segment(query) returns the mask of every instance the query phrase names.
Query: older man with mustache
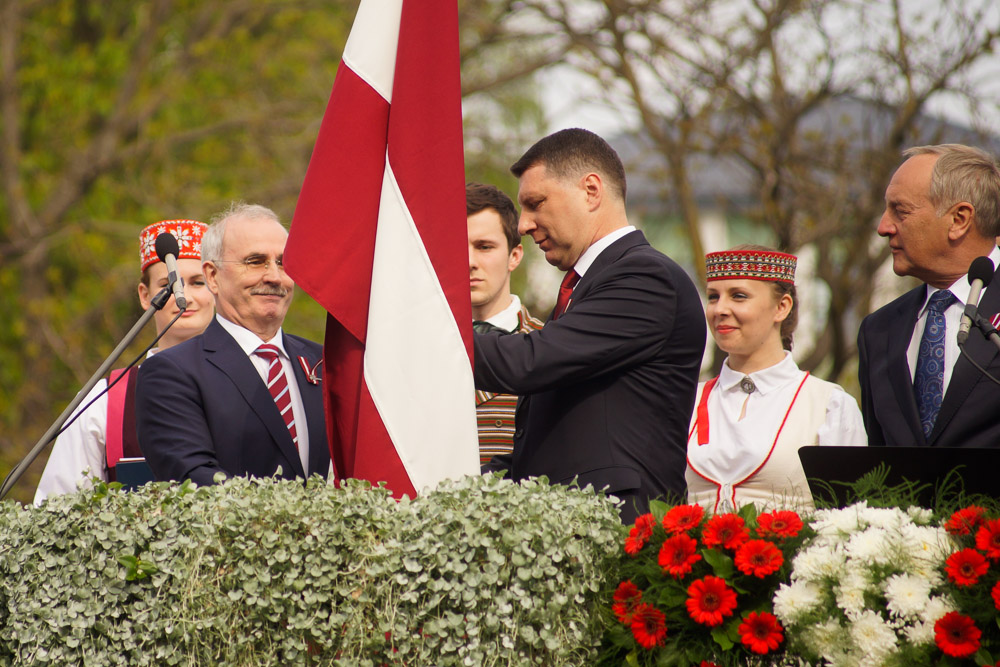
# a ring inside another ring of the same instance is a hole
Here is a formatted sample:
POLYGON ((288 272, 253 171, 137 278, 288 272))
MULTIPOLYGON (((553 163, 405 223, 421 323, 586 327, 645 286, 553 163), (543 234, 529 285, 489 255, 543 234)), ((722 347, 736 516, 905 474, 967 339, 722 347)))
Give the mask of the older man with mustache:
POLYGON ((202 240, 202 260, 206 281, 215 298, 217 314, 204 333, 149 360, 140 369, 136 392, 137 437, 157 480, 192 480, 202 485, 214 483, 216 475, 294 478, 328 473, 330 464, 318 367, 323 355, 321 345, 283 332, 281 327, 293 296, 294 284, 284 271, 282 262, 287 233, 274 212, 260 205, 236 204, 215 218, 202 240))

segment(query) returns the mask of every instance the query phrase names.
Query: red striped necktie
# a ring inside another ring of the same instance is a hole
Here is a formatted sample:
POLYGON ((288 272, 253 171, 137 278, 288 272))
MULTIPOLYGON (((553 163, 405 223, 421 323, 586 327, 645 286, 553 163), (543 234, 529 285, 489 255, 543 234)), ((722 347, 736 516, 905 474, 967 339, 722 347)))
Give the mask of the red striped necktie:
POLYGON ((279 350, 275 345, 262 344, 253 352, 269 362, 267 374, 267 385, 271 395, 287 427, 294 443, 298 447, 297 435, 287 379, 279 355, 279 350))
POLYGON ((572 268, 565 276, 561 284, 555 308, 552 315, 553 320, 557 318, 563 314, 568 306, 573 290, 580 277, 572 268))

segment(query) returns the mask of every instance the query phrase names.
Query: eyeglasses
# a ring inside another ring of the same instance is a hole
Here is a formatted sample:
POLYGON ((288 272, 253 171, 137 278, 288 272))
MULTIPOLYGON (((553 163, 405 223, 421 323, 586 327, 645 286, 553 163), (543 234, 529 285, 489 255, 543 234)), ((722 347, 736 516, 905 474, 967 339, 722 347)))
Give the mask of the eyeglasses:
POLYGON ((284 272, 283 262, 283 258, 276 258, 273 260, 267 257, 260 255, 253 255, 241 260, 215 260, 214 263, 226 263, 240 265, 245 273, 262 274, 267 272, 273 262, 279 272, 284 272))

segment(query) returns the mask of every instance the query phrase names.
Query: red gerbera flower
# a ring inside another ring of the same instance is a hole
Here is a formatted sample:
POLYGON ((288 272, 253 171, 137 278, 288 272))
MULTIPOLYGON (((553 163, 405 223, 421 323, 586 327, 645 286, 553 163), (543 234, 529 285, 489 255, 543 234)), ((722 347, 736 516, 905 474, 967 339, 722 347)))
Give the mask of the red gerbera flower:
POLYGON ((668 538, 664 542, 659 553, 658 562, 663 571, 676 579, 681 578, 692 571, 693 564, 700 560, 701 556, 695 553, 697 548, 697 541, 686 534, 682 533, 668 538))
POLYGON ((955 512, 944 525, 946 531, 953 535, 968 535, 973 530, 977 528, 983 521, 985 512, 984 508, 977 506, 969 506, 955 512))
POLYGON ((777 571, 782 565, 784 561, 782 553, 775 545, 765 540, 748 540, 737 548, 735 559, 735 563, 738 569, 745 574, 752 575, 762 578, 777 571))
POLYGON ((972 549, 967 548, 950 555, 946 562, 945 570, 950 580, 959 586, 972 586, 988 571, 989 562, 982 554, 972 549))
POLYGON ((682 533, 697 527, 700 523, 704 515, 704 510, 701 505, 681 505, 670 509, 664 517, 663 522, 663 526, 666 531, 671 534, 682 533))
POLYGON ((737 597, 735 592, 728 587, 724 579, 710 575, 695 581, 687 589, 688 597, 686 604, 689 616, 698 623, 712 627, 721 624, 726 616, 731 616, 737 605, 737 597))
POLYGON ((970 617, 953 611, 947 613, 935 623, 935 640, 938 647, 946 654, 953 657, 964 658, 974 654, 980 647, 981 632, 970 617))
POLYGON ((797 513, 793 511, 779 510, 772 513, 763 513, 758 516, 758 530, 761 535, 770 535, 782 538, 796 537, 803 528, 803 523, 797 513))
POLYGON ((736 514, 729 513, 711 517, 708 521, 703 532, 702 538, 705 545, 710 548, 720 546, 727 549, 734 549, 747 540, 749 536, 744 520, 736 514))
POLYGON ((655 519, 651 513, 647 513, 636 518, 635 523, 625 541, 625 549, 626 553, 632 556, 636 555, 648 542, 652 535, 653 529, 656 523, 655 519))
POLYGON ((642 603, 636 607, 632 616, 631 627, 633 635, 637 642, 647 650, 663 644, 667 634, 664 613, 648 603, 642 603))
POLYGON ((720 666, 715 663, 707 660, 703 660, 700 664, 699 667, 718 667, 720 666))
POLYGON ((642 594, 639 588, 630 580, 625 580, 618 585, 613 597, 615 602, 612 606, 612 610, 620 621, 627 624, 631 622, 631 617, 637 605, 641 602, 642 594))
POLYGON ((1000 611, 1000 580, 994 586, 991 592, 992 598, 994 602, 995 607, 1000 611))
POLYGON ((985 553, 986 556, 993 560, 1000 560, 1000 519, 994 519, 983 523, 977 531, 975 540, 977 548, 985 553))
POLYGON ((782 627, 774 615, 767 612, 750 612, 738 628, 742 644, 746 646, 752 651, 759 654, 764 654, 777 648, 783 639, 782 627))

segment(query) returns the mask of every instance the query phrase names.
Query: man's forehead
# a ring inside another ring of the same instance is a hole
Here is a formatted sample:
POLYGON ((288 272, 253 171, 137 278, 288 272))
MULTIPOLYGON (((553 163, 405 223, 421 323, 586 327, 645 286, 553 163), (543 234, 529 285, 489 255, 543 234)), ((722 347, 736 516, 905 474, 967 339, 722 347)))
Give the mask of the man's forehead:
POLYGON ((261 252, 272 252, 274 245, 280 243, 283 247, 288 234, 282 225, 277 221, 270 218, 254 218, 238 217, 227 221, 223 241, 223 246, 229 246, 240 252, 251 252, 250 247, 259 247, 265 250, 261 252))

